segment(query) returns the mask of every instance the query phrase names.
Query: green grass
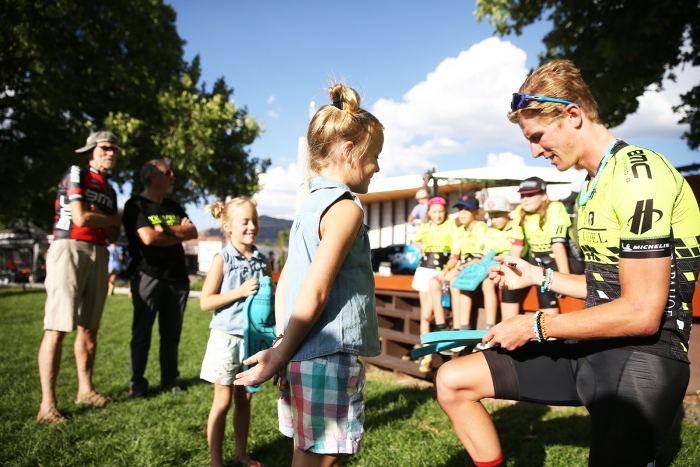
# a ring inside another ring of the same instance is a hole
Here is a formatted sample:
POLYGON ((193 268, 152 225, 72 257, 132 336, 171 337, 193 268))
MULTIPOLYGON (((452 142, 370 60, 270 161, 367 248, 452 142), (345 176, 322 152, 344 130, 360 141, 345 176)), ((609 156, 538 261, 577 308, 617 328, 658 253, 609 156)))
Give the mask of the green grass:
MULTIPOLYGON (((132 307, 127 296, 109 296, 102 321, 94 380, 97 388, 114 398, 115 402, 103 409, 80 407, 73 405, 77 384, 72 346, 74 333, 66 337, 57 389, 60 410, 70 418, 68 423, 52 428, 45 427, 34 421, 40 401, 40 389, 36 359, 42 335, 44 290, 0 289, 0 395, 0 466, 207 466, 206 421, 213 394, 212 386, 197 377, 207 341, 210 314, 200 312, 196 299, 189 302, 180 349, 181 381, 188 391, 183 397, 154 391, 144 400, 129 400, 127 390, 129 376, 128 359, 132 307)), ((366 386, 366 434, 361 453, 346 458, 346 466, 473 466, 454 434, 447 419, 436 403, 433 389, 424 385, 406 384, 407 378, 396 379, 391 373, 371 371, 366 386)), ((509 466, 586 466, 590 423, 585 409, 552 409, 528 404, 488 405, 500 435, 509 466)), ((252 457, 260 459, 269 467, 290 465, 291 441, 277 432, 276 390, 267 382, 254 401, 249 446, 252 457)), ((664 443, 658 466, 700 466, 700 429, 688 420, 676 424, 664 443)), ((154 335, 147 376, 153 386, 158 386, 159 378, 157 331, 154 335)), ((234 454, 233 438, 229 423, 224 456, 232 467, 234 454)))

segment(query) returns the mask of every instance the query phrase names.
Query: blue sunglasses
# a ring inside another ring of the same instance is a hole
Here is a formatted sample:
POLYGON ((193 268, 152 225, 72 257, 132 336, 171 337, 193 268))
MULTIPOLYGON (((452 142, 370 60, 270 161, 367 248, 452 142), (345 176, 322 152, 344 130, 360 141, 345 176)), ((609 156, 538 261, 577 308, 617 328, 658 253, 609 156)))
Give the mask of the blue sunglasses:
POLYGON ((513 112, 522 108, 530 101, 547 102, 559 103, 566 104, 572 104, 580 107, 580 105, 574 102, 545 96, 537 95, 531 95, 520 93, 512 93, 511 110, 513 112))

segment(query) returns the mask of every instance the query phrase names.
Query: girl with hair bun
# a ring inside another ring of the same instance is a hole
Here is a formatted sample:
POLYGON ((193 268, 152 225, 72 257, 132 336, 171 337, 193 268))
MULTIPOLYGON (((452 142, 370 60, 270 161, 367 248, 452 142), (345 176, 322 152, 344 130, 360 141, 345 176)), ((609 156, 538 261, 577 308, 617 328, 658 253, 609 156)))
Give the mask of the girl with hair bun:
POLYGON ((215 219, 220 219, 221 227, 229 241, 219 254, 215 255, 202 288, 200 303, 202 311, 215 310, 210 325, 211 331, 201 371, 200 377, 214 384, 214 397, 207 424, 207 438, 210 451, 210 466, 224 466, 222 450, 227 414, 233 398, 234 404, 233 423, 236 453, 235 462, 248 466, 261 466, 260 462, 252 460, 247 454, 247 442, 250 420, 252 395, 241 386, 234 386, 235 375, 243 369, 242 361, 244 350, 244 305, 246 297, 256 293, 259 279, 270 274, 271 267, 265 257, 253 244, 259 233, 256 201, 245 197, 237 197, 225 203, 219 202, 206 206, 204 211, 210 211, 215 219))
POLYGON ((261 351, 243 363, 256 366, 237 376, 236 385, 256 385, 275 376, 280 377, 280 395, 278 405, 280 432, 294 439, 293 466, 341 466, 343 454, 358 453, 363 436, 365 368, 359 358, 377 356, 380 351, 368 231, 361 203, 354 193, 367 193, 371 177, 379 171, 378 158, 384 143, 383 126, 373 115, 360 107, 360 98, 355 90, 339 83, 331 85, 329 93, 332 104, 323 106, 313 118, 308 129, 309 167, 314 176, 310 183, 310 194, 299 211, 291 229, 288 260, 279 279, 276 297, 277 324, 280 335, 271 349, 261 351))

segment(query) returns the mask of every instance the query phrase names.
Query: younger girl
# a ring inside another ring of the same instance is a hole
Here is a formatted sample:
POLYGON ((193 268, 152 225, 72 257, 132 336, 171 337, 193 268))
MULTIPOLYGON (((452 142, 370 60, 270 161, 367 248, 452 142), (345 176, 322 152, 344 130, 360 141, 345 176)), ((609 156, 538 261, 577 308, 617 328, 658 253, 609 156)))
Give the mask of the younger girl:
MULTIPOLYGON (((416 233, 413 241, 421 250, 423 255, 419 266, 416 270, 411 287, 419 292, 421 310, 420 331, 421 335, 430 332, 431 321, 435 320, 436 330, 446 330, 446 319, 444 310, 439 304, 441 278, 437 283, 435 279, 445 268, 450 259, 450 254, 455 252, 453 246, 457 228, 453 220, 447 219, 446 200, 440 196, 431 198, 428 202, 428 217, 430 221, 421 225, 416 233), (431 282, 436 282, 438 289, 437 308, 431 296, 431 282)), ((432 355, 426 355, 421 361, 419 370, 426 373, 432 371, 432 355)))
POLYGON ((276 297, 276 310, 278 327, 284 313, 284 333, 271 348, 258 353, 244 362, 256 366, 237 376, 236 385, 258 384, 281 372, 279 411, 280 432, 294 439, 293 466, 341 466, 343 454, 353 454, 359 451, 363 434, 365 369, 359 358, 380 355, 380 350, 368 232, 361 203, 353 193, 367 193, 371 177, 379 171, 378 158, 384 143, 383 126, 374 116, 360 107, 360 98, 356 91, 341 84, 333 84, 329 91, 332 105, 323 106, 313 117, 307 134, 310 170, 317 176, 310 181, 310 194, 299 211, 291 229, 288 260, 280 276, 276 297))
POLYGON ((262 466, 259 462, 251 459, 247 452, 247 444, 251 410, 251 395, 241 386, 233 387, 235 375, 242 370, 244 321, 243 308, 246 297, 255 293, 258 288, 258 279, 267 275, 271 268, 266 259, 253 244, 258 234, 258 217, 255 201, 244 197, 237 197, 224 204, 219 202, 204 209, 211 211, 214 218, 221 219, 221 227, 230 241, 220 253, 215 255, 201 292, 200 305, 202 311, 215 310, 210 326, 211 332, 201 371, 201 378, 214 384, 214 398, 207 425, 207 436, 210 453, 210 466, 224 466, 222 448, 226 423, 226 417, 233 397, 234 405, 233 423, 236 453, 235 461, 246 466, 262 466))
MULTIPOLYGON (((531 264, 567 274, 570 272, 566 244, 570 223, 570 219, 563 204, 557 201, 550 201, 546 191, 546 183, 538 177, 532 177, 521 182, 519 189, 521 204, 515 209, 513 224, 521 228, 513 230, 514 234, 513 245, 511 249, 511 256, 521 257, 525 243, 529 246, 528 260, 531 264)), ((525 293, 530 288, 517 290, 502 289, 502 317, 503 321, 519 314, 519 297, 521 293, 525 293)), ((540 310, 545 313, 554 314, 559 313, 558 303, 555 292, 546 291, 542 292, 538 287, 538 295, 540 310)))

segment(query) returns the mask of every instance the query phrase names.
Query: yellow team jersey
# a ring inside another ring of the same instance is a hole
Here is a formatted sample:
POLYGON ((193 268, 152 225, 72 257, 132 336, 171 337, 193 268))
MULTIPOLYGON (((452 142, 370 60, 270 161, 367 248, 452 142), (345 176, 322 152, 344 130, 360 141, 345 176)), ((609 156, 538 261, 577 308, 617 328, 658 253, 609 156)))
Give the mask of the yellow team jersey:
MULTIPOLYGON (((659 330, 654 336, 624 339, 629 347, 669 358, 688 362, 687 351, 692 318, 692 302, 700 261, 700 211, 696 200, 687 182, 663 156, 650 150, 628 145, 620 140, 613 149, 613 155, 602 171, 592 197, 578 209, 578 233, 580 246, 584 255, 587 286, 586 307, 596 306, 621 297, 618 263, 620 258, 647 258, 672 257, 672 268, 668 299, 659 330)), ((654 271, 644 271, 653 276, 654 271)))
POLYGON ((488 227, 483 221, 473 221, 471 227, 468 231, 462 226, 456 228, 457 233, 454 239, 452 250, 460 255, 461 262, 466 262, 475 257, 479 257, 483 256, 483 244, 488 227))
POLYGON ((454 239, 457 233, 457 229, 456 225, 452 219, 446 219, 443 223, 436 227, 429 223, 424 223, 420 225, 414 237, 414 242, 422 242, 424 255, 421 260, 420 267, 441 270, 447 262, 451 254, 456 254, 459 252, 453 250, 454 239))
POLYGON ((529 259, 532 264, 548 264, 554 262, 554 255, 552 248, 552 243, 562 243, 567 247, 567 232, 572 222, 563 204, 558 201, 551 201, 547 207, 545 222, 540 228, 540 214, 530 214, 523 212, 521 205, 517 207, 514 214, 513 224, 522 228, 519 232, 514 229, 514 235, 520 235, 529 246, 529 259))
POLYGON ((488 227, 483 239, 483 241, 479 249, 479 253, 483 255, 487 254, 490 250, 494 250, 497 255, 508 254, 510 251, 512 244, 511 240, 513 233, 512 234, 513 229, 511 228, 507 230, 501 230, 494 227, 488 227))

